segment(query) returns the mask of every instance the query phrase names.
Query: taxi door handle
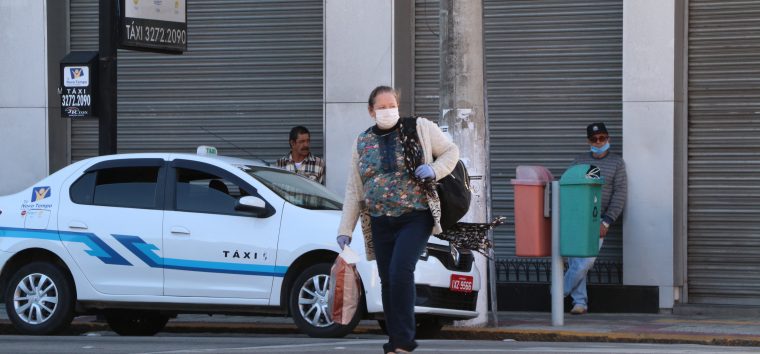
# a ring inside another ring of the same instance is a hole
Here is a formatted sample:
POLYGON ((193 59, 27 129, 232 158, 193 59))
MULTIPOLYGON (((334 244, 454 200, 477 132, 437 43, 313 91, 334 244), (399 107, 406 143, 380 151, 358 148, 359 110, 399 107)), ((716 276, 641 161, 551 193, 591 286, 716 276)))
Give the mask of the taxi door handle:
POLYGON ((187 229, 183 227, 179 226, 173 226, 172 228, 171 226, 170 232, 173 234, 190 235, 190 231, 187 229))
POLYGON ((85 230, 89 228, 88 227, 84 222, 78 221, 71 221, 69 224, 69 228, 74 229, 81 229, 85 230))

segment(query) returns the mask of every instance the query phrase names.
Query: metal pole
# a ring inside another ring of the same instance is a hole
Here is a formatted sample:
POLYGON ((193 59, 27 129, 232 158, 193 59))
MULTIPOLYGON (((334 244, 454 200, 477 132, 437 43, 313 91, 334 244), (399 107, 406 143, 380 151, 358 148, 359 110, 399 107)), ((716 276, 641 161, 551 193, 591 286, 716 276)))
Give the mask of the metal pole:
MULTIPOLYGON (((488 278, 489 282, 489 291, 491 314, 491 320, 490 325, 493 327, 499 327, 498 312, 497 279, 496 260, 495 251, 492 247, 489 251, 489 257, 488 262, 489 274, 488 278)), ((488 108, 488 95, 487 82, 484 75, 483 86, 484 108, 484 123, 486 132, 490 131, 488 108)), ((490 139, 485 139, 485 150, 486 156, 490 156, 490 139)), ((493 230, 487 232, 491 245, 495 245, 493 230)), ((485 176, 490 176, 491 169, 490 164, 485 163, 485 176)), ((491 195, 491 184, 489 183, 485 185, 485 195, 491 195)), ((491 220, 493 216, 492 208, 487 207, 487 220, 491 220)), ((486 56, 482 55, 482 67, 486 68, 486 56)), ((483 36, 482 43, 485 43, 485 35, 483 30, 483 36)))
MULTIPOLYGON (((482 223, 487 222, 489 201, 486 192, 488 178, 486 166, 488 153, 486 144, 487 136, 485 117, 483 54, 483 20, 482 1, 440 0, 440 54, 441 59, 440 106, 441 118, 438 124, 448 127, 453 140, 459 148, 461 159, 465 164, 471 177, 471 185, 473 194, 469 212, 461 221, 482 223)), ((457 322, 457 325, 474 326, 483 326, 487 324, 487 288, 489 273, 486 257, 476 253, 475 264, 481 275, 481 290, 478 294, 477 309, 479 316, 473 320, 457 322)))
POLYGON ((564 316, 564 300, 563 277, 563 261, 560 252, 560 247, 559 243, 560 237, 559 220, 560 216, 559 209, 560 194, 558 181, 551 182, 552 198, 551 210, 552 212, 552 268, 551 272, 552 276, 552 326, 563 326, 564 316))
MULTIPOLYGON (((499 327, 498 315, 497 286, 496 281, 497 276, 495 254, 494 250, 490 248, 489 253, 490 260, 489 258, 488 262, 489 274, 488 278, 489 282, 489 289, 491 313, 491 320, 490 325, 493 327, 499 327)), ((493 245, 493 231, 489 231, 489 238, 493 245)))
POLYGON ((99 98, 100 102, 99 117, 99 155, 117 154, 117 59, 118 25, 115 14, 119 11, 116 0, 99 0, 99 98))

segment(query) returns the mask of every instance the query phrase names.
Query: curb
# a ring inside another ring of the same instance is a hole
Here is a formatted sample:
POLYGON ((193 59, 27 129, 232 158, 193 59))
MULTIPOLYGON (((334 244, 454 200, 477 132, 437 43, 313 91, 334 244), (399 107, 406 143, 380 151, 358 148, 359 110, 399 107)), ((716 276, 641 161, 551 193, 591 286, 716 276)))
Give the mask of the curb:
MULTIPOLYGON (((596 342, 619 343, 682 344, 716 345, 723 346, 760 346, 760 336, 744 335, 724 335, 669 333, 639 333, 617 332, 602 333, 536 329, 516 330, 497 328, 463 328, 446 326, 437 339, 480 340, 511 340, 525 342, 596 342)), ((224 333, 247 334, 302 334, 294 324, 263 324, 216 322, 169 322, 163 331, 169 333, 224 333)), ((111 331, 106 323, 98 322, 75 322, 61 335, 80 335, 88 332, 111 331)), ((356 334, 371 334, 382 335, 383 333, 378 326, 360 326, 351 333, 356 334)), ((0 321, 0 335, 19 334, 8 321, 0 321)))
POLYGON ((449 327, 445 327, 439 338, 452 339, 512 340, 519 341, 564 342, 601 342, 624 343, 673 344, 693 344, 731 346, 760 346, 760 337, 748 335, 724 335, 669 333, 640 333, 612 332, 606 333, 551 330, 514 330, 495 328, 474 328, 464 329, 449 327))

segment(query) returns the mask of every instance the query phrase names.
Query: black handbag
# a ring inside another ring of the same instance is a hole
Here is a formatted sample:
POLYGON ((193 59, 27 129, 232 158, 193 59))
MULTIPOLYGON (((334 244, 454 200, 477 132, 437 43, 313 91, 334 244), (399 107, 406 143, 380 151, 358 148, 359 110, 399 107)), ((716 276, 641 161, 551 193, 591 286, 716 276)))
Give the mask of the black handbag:
POLYGON ((444 230, 452 228, 467 212, 469 208, 471 200, 470 179, 469 175, 462 161, 460 159, 450 174, 439 180, 436 186, 441 206, 441 225, 444 230))

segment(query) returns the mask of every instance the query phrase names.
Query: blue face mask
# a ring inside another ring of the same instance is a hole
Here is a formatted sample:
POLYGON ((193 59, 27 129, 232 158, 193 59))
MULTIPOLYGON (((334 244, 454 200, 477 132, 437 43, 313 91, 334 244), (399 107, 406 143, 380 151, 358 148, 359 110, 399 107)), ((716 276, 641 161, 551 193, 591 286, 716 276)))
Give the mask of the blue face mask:
POLYGON ((598 155, 603 153, 607 151, 608 150, 610 146, 609 142, 606 143, 606 144, 601 147, 597 147, 592 145, 590 148, 591 152, 598 155))

